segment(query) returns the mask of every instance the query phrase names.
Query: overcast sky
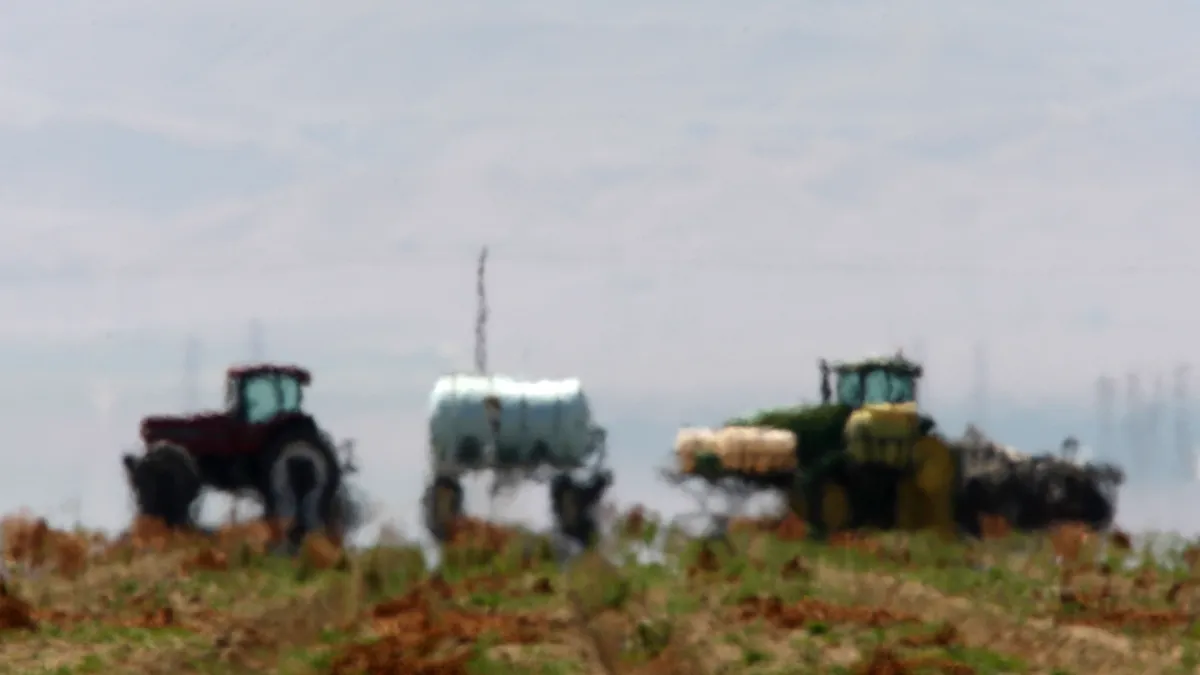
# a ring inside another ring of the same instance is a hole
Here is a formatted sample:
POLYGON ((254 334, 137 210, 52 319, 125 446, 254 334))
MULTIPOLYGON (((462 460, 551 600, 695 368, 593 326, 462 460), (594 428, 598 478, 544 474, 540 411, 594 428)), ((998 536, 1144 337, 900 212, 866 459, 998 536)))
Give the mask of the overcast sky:
POLYGON ((973 0, 819 2, 399 1, 11 2, 0 13, 0 357, 8 468, 0 477, 0 508, 25 504, 46 512, 82 498, 89 520, 112 525, 126 517, 116 455, 134 441, 138 415, 184 406, 183 349, 188 333, 202 341, 201 403, 217 404, 223 366, 250 357, 246 323, 258 316, 268 356, 304 362, 316 370, 314 401, 338 434, 359 437, 371 487, 392 509, 408 509, 423 479, 423 404, 434 376, 470 364, 474 256, 480 244, 492 245, 492 368, 518 374, 583 377, 614 436, 639 447, 614 448, 625 497, 658 499, 644 456, 666 454, 673 428, 815 393, 815 359, 907 347, 929 357, 933 401, 950 408, 974 386, 973 345, 987 342, 992 400, 1026 398, 1079 422, 1097 373, 1169 368, 1192 351, 1200 320, 1188 299, 1198 280, 1200 44, 1194 38, 1200 6, 1183 0, 1140 2, 1048 0, 1019 7, 973 0))

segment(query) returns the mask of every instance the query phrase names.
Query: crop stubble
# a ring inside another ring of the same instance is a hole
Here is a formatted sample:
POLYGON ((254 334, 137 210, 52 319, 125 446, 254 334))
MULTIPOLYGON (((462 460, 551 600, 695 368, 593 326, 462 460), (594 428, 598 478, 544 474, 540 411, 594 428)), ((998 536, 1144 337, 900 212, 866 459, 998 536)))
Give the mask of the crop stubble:
POLYGON ((1187 551, 1175 565, 1145 563, 1125 571, 1128 541, 1105 541, 1081 528, 1068 525, 1039 540, 1017 541, 998 521, 987 523, 988 542, 972 547, 890 535, 839 536, 820 546, 804 541, 804 525, 792 519, 736 521, 724 543, 676 539, 663 564, 636 563, 627 553, 639 539, 661 539, 663 526, 639 508, 625 515, 599 549, 559 569, 544 538, 479 521, 464 520, 444 554, 445 569, 428 572, 414 549, 394 545, 350 554, 328 539, 311 538, 295 561, 274 558, 267 552, 281 528, 263 523, 231 524, 212 537, 172 533, 153 522, 139 521, 117 540, 53 530, 35 517, 5 521, 6 556, 18 570, 0 589, 0 670, 19 672, 254 672, 414 674, 577 672, 610 674, 854 672, 866 674, 1028 672, 1148 673, 1187 672, 1194 667, 1194 568, 1200 556, 1187 551), (1012 599, 997 603, 997 584, 1012 584, 1012 599))

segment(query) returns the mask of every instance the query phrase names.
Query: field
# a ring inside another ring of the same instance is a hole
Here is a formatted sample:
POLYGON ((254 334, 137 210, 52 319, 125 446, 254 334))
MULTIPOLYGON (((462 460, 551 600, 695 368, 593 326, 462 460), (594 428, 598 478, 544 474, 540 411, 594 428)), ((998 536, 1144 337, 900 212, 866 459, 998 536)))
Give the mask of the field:
POLYGON ((420 551, 397 540, 347 554, 327 539, 311 539, 296 559, 266 554, 273 529, 258 523, 226 527, 217 537, 171 535, 151 523, 140 522, 118 541, 45 529, 33 520, 10 519, 5 540, 14 569, 0 597, 0 672, 65 675, 110 673, 457 674, 667 674, 969 673, 1192 673, 1200 662, 1199 598, 1190 581, 1200 558, 1190 549, 1155 558, 1131 549, 1123 535, 1101 537, 1071 525, 1037 538, 1010 536, 1001 523, 990 523, 988 540, 968 545, 915 536, 883 535, 842 537, 820 544, 804 540, 801 523, 740 521, 726 542, 704 542, 662 529, 640 512, 625 515, 596 552, 559 564, 545 539, 473 521, 462 528, 439 570, 427 570, 420 551), (658 560, 647 563, 647 541, 654 541, 658 560))

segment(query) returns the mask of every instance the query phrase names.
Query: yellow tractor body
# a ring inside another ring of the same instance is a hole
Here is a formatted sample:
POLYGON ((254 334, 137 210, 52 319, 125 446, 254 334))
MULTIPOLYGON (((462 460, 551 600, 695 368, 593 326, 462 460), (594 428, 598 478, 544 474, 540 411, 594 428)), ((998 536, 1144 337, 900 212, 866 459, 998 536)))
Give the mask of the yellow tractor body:
MULTIPOLYGON (((957 466, 951 450, 942 437, 925 428, 916 400, 916 383, 922 375, 921 367, 899 355, 890 359, 872 359, 837 365, 839 403, 855 407, 844 425, 844 441, 848 464, 849 503, 870 499, 872 495, 855 494, 854 473, 869 471, 872 467, 889 469, 888 475, 896 476, 893 522, 896 529, 910 531, 929 529, 952 535, 955 527, 953 508, 957 466)), ((825 525, 836 529, 830 517, 824 517, 825 525)), ((827 383, 822 390, 830 391, 827 383)))

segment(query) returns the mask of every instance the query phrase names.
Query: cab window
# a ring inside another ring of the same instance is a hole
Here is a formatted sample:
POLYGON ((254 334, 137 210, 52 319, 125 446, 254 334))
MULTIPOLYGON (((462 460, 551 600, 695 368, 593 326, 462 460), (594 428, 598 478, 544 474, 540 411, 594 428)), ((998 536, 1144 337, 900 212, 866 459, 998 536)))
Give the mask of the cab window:
POLYGON ((868 404, 887 403, 891 402, 891 379, 888 373, 882 370, 873 370, 866 373, 864 377, 864 403, 868 404))
POLYGON ((271 375, 255 375, 245 379, 242 386, 243 408, 247 423, 260 423, 268 421, 277 415, 281 409, 275 377, 271 375))
POLYGON ((915 401, 915 384, 914 379, 911 375, 894 373, 889 376, 890 383, 889 392, 889 402, 894 403, 906 403, 915 401))
POLYGON ((302 401, 302 388, 294 377, 288 377, 283 376, 279 377, 280 392, 282 396, 280 407, 283 411, 290 412, 294 412, 300 409, 302 401))
POLYGON ((862 379, 858 373, 852 372, 839 374, 837 378, 837 403, 855 408, 862 406, 863 394, 862 379))

